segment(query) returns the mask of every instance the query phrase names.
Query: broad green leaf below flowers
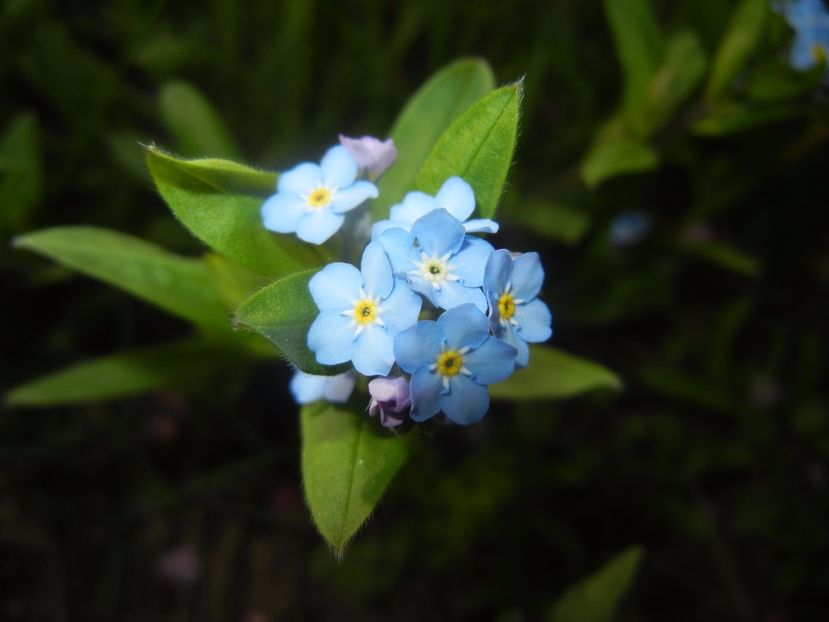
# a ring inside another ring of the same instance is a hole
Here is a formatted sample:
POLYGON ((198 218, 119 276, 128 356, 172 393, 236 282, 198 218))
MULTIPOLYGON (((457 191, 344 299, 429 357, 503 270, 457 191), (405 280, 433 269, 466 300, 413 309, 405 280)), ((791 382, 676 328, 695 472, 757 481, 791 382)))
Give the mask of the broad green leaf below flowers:
POLYGON ((504 382, 490 385, 490 394, 495 399, 526 400, 561 399, 598 389, 620 390, 622 386, 621 380, 612 372, 601 365, 548 346, 530 346, 529 365, 524 369, 518 370, 504 382))
POLYGON ((20 236, 14 240, 15 247, 28 249, 46 256, 70 268, 124 290, 173 314, 201 325, 224 328, 229 326, 228 311, 218 294, 203 260, 178 256, 143 240, 117 232, 86 226, 72 226, 48 229, 20 236))
POLYGON ((416 176, 437 140, 457 117, 494 88, 494 77, 488 64, 481 59, 469 58, 456 61, 445 67, 431 77, 411 98, 396 120, 390 134, 398 151, 398 157, 393 166, 383 174, 378 183, 380 195, 372 204, 374 220, 387 218, 390 206, 401 201, 406 191, 410 189, 416 176))
POLYGON ((238 365, 239 356, 234 356, 232 350, 217 343, 194 339, 123 352, 88 361, 80 362, 61 370, 33 380, 10 391, 5 400, 7 405, 17 407, 42 407, 73 404, 132 396, 155 389, 179 387, 191 381, 203 381, 204 377, 231 365, 238 365))
POLYGON ((342 555, 347 544, 372 512, 395 475, 408 457, 407 438, 385 431, 363 412, 355 412, 344 407, 318 402, 301 409, 302 450, 302 475, 305 494, 314 521, 320 532, 338 556, 342 555))
POLYGON ((611 622, 622 599, 630 587, 644 553, 640 546, 631 546, 624 550, 595 572, 568 589, 553 606, 547 617, 547 622, 611 622))
POLYGON ((319 311, 311 296, 308 285, 310 279, 317 270, 308 270, 285 277, 258 291, 243 302, 236 312, 233 325, 250 329, 268 339, 288 361, 307 373, 318 375, 333 375, 342 373, 348 369, 350 365, 327 366, 317 363, 314 355, 307 345, 308 331, 319 311))
POLYGON ((493 218, 504 186, 515 146, 519 119, 523 85, 521 81, 496 90, 482 98, 453 122, 436 143, 415 179, 415 188, 434 195, 449 177, 458 175, 471 185, 475 193, 477 218, 493 218))
POLYGON ((193 160, 177 159, 154 148, 149 148, 147 155, 147 161, 154 180, 162 196, 178 219, 201 241, 245 267, 259 274, 272 277, 282 276, 323 263, 322 251, 302 243, 292 236, 269 233, 261 223, 260 208, 265 199, 274 192, 277 178, 275 174, 256 170, 234 162, 213 159, 193 160))

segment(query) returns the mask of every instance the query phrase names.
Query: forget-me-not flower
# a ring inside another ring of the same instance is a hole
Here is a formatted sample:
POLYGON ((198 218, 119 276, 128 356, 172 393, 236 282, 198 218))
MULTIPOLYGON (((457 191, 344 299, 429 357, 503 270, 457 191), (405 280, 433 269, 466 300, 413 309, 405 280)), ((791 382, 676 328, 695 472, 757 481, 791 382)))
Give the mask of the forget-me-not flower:
POLYGON ((371 397, 368 409, 369 415, 373 417, 379 416, 380 421, 383 426, 389 428, 399 427, 405 420, 411 405, 411 397, 408 379, 402 376, 394 377, 380 377, 372 379, 368 384, 369 393, 371 397))
POLYGON ((470 185, 460 177, 451 177, 445 181, 435 197, 431 196, 422 192, 416 191, 407 193, 402 202, 391 207, 389 219, 376 222, 372 228, 372 237, 376 237, 388 229, 396 227, 409 231, 417 220, 431 211, 442 208, 446 210, 462 224, 467 233, 479 232, 494 233, 498 231, 498 224, 491 219, 469 219, 475 207, 474 193, 470 185))
POLYGON ((795 69, 806 70, 819 63, 826 63, 829 59, 829 12, 821 0, 796 0, 792 2, 775 3, 774 7, 776 11, 783 15, 795 31, 795 39, 791 51, 790 62, 795 69))
POLYGON ((364 136, 360 138, 355 138, 339 135, 340 144, 346 148, 355 160, 360 170, 365 170, 371 179, 376 179, 395 162, 397 155, 397 150, 391 137, 383 141, 371 136, 364 136))
POLYGON ((410 233, 400 228, 392 228, 381 234, 378 239, 386 250, 396 275, 405 275, 414 290, 427 298, 434 305, 446 310, 465 303, 474 303, 482 312, 486 312, 486 299, 481 289, 486 262, 493 250, 489 243, 479 238, 466 235, 462 224, 444 209, 435 209, 414 222, 410 233))
POLYGON ((394 335, 416 323, 422 304, 421 298, 415 294, 404 280, 394 277, 389 261, 381 245, 377 243, 369 243, 363 254, 360 270, 349 264, 338 262, 330 264, 312 277, 309 283, 310 293, 321 312, 310 327, 307 339, 308 346, 314 353, 319 364, 333 365, 352 361, 355 369, 365 376, 387 375, 394 363, 393 346, 394 335))
POLYGON ((499 250, 492 253, 487 263, 484 281, 484 288, 489 303, 491 328, 494 335, 517 349, 516 365, 523 368, 528 364, 529 352, 527 342, 544 342, 552 336, 552 316, 547 306, 537 297, 543 283, 544 273, 537 253, 523 253, 514 258, 505 250, 499 250))
POLYGON ((319 400, 323 400, 334 403, 343 403, 347 401, 354 389, 356 378, 352 371, 332 376, 319 376, 297 371, 290 382, 290 390, 296 402, 300 404, 307 404, 319 400))
POLYGON ((504 380, 514 371, 516 349, 490 335, 487 318, 472 304, 464 304, 445 312, 435 321, 424 320, 397 335, 394 342, 394 352, 399 366, 411 375, 411 418, 421 423, 441 411, 453 422, 464 425, 480 421, 489 409, 489 398, 487 385, 504 380))
POLYGON ((338 145, 328 150, 319 165, 309 162, 301 163, 280 176, 277 185, 277 192, 262 205, 261 212, 265 228, 278 233, 296 233, 300 239, 315 244, 321 244, 330 238, 342 225, 345 218, 343 214, 367 200, 379 196, 375 185, 367 181, 356 181, 359 167, 353 157, 345 147, 338 145))

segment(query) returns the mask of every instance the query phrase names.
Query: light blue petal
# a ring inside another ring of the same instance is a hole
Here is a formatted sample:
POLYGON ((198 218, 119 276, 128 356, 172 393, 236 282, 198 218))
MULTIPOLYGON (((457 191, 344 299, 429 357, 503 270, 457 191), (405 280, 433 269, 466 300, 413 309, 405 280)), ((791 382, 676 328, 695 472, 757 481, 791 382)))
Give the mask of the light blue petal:
POLYGON ((354 329, 349 318, 341 315, 339 311, 328 310, 320 313, 312 324, 309 330, 307 340, 308 347, 314 352, 319 363, 327 365, 334 365, 347 362, 352 359, 354 329))
POLYGON ((366 247, 363 253, 361 263, 361 271, 364 281, 366 293, 374 297, 384 298, 388 296, 394 284, 394 279, 390 262, 382 245, 377 242, 371 242, 366 247))
POLYGON ((429 256, 436 256, 440 257, 448 253, 456 253, 464 241, 464 230, 462 225, 444 209, 436 209, 417 220, 412 227, 412 234, 416 237, 422 248, 429 256))
POLYGON ((329 207, 335 213, 344 213, 358 206, 370 198, 377 198, 378 194, 378 188, 373 184, 366 181, 357 181, 347 188, 337 191, 329 207))
POLYGON ((515 361, 516 368, 523 368, 527 366, 529 357, 529 348, 527 342, 518 336, 515 327, 509 323, 506 327, 498 326, 497 338, 503 341, 516 349, 517 353, 515 361))
POLYGON ((465 304, 472 303, 483 315, 487 310, 487 305, 486 298, 481 288, 475 288, 467 287, 459 282, 444 282, 439 290, 435 290, 424 280, 422 280, 423 285, 416 282, 416 279, 412 279, 414 288, 422 293, 422 289, 428 288, 426 295, 434 305, 440 308, 449 310, 465 304))
POLYGON ((382 318, 389 333, 394 335, 413 326, 417 321, 422 305, 422 298, 412 291, 407 282, 401 279, 395 279, 394 286, 389 296, 381 302, 382 318))
POLYGON ((499 224, 491 219, 471 219, 465 221, 463 224, 464 228, 467 233, 497 233, 499 229, 499 224))
POLYGON ((515 298, 527 301, 534 299, 540 291, 544 280, 544 271, 538 253, 532 252, 528 252, 520 255, 513 260, 512 265, 512 273, 511 278, 512 288, 511 292, 515 298))
POLYGON ((480 421, 487 413, 489 406, 489 397, 487 388, 472 381, 468 378, 459 374, 451 379, 449 394, 440 394, 439 401, 441 409, 451 421, 461 425, 466 425, 480 421))
POLYGON ((299 221, 305 212, 304 202, 297 194, 284 192, 280 192, 272 196, 262 205, 261 212, 264 227, 269 230, 280 233, 291 233, 295 232, 299 221))
POLYGON ((465 347, 477 348, 489 335, 489 327, 487 319, 479 309, 471 304, 464 304, 443 313, 436 322, 446 335, 446 343, 449 348, 458 349, 465 347))
POLYGON ((503 249, 499 249, 491 254, 487 262, 484 273, 484 281, 483 286, 488 295, 491 293, 491 301, 497 302, 501 295, 504 291, 510 275, 512 264, 512 260, 509 252, 503 249))
POLYGON ((552 316, 547 306, 540 299, 536 299, 526 304, 517 305, 514 316, 518 324, 517 332, 518 336, 528 342, 535 343, 546 341, 552 336, 552 316))
POLYGON ((414 242, 414 237, 406 231, 400 228, 394 227, 383 232, 377 239, 377 240, 384 248, 390 261, 394 274, 405 276, 414 266, 412 260, 417 257, 414 242))
POLYGON ((479 238, 472 236, 466 236, 463 246, 449 262, 453 266, 452 273, 459 276, 464 285, 471 287, 479 287, 483 286, 485 268, 489 258, 494 249, 491 244, 479 238))
POLYGON ((341 311, 352 308, 359 297, 359 291, 363 284, 363 277, 357 268, 349 264, 341 262, 335 262, 327 265, 309 280, 309 289, 312 296, 319 309, 323 311, 328 310, 341 311))
POLYGON ((382 233, 393 228, 404 228, 407 232, 409 228, 403 223, 390 220, 383 220, 373 223, 371 230, 371 239, 374 240, 378 239, 382 233))
POLYGON ((390 219, 404 224, 406 229, 410 230, 411 226, 420 218, 426 214, 439 207, 434 197, 418 191, 407 193, 402 202, 393 206, 390 211, 390 219))
POLYGON ((324 377, 325 381, 323 384, 323 396, 326 401, 334 403, 345 403, 349 398, 354 388, 356 382, 356 378, 353 372, 350 371, 342 374, 324 377))
POLYGON ((472 379, 477 383, 486 385, 503 381, 512 374, 515 368, 516 348, 494 337, 490 336, 485 339, 481 345, 466 354, 463 358, 464 366, 473 373, 472 379))
POLYGON ((358 170, 357 163, 345 147, 338 145, 329 149, 324 156, 320 164, 323 182, 326 186, 333 187, 338 189, 345 188, 353 184, 357 176, 358 170))
POLYGON ((335 214, 326 208, 306 212, 297 225, 297 236, 304 241, 318 245, 323 243, 329 239, 333 234, 337 232, 344 222, 345 217, 339 214, 335 214))
POLYGON ((300 404, 307 404, 322 398, 323 397, 325 377, 306 374, 302 372, 297 371, 292 378, 289 385, 292 394, 296 402, 300 404))
POLYGON ((410 384, 412 404, 410 414, 413 420, 420 422, 427 420, 439 412, 440 408, 439 404, 442 388, 442 378, 436 373, 430 372, 428 367, 424 366, 419 368, 413 373, 410 384))
POLYGON ((419 367, 433 365, 441 351, 446 338, 444 331, 434 321, 424 320, 418 322, 412 327, 398 334, 394 340, 394 356, 399 366, 408 373, 412 373, 419 367))
POLYGON ((287 192, 302 195, 310 192, 322 182, 322 171, 318 165, 310 162, 304 162, 281 174, 278 180, 277 187, 279 192, 287 192))
POLYGON ((358 336, 353 349, 352 359, 355 369, 360 373, 367 376, 386 376, 394 363, 393 343, 395 339, 383 328, 375 324, 369 326, 358 336))
POLYGON ((435 198, 438 205, 442 208, 446 209, 453 217, 462 222, 467 220, 474 210, 475 206, 475 200, 473 191, 470 185, 460 177, 450 177, 443 184, 435 198))
POLYGON ((816 61, 813 55, 812 50, 814 43, 813 38, 804 32, 798 32, 791 48, 790 59, 791 64, 795 69, 803 71, 808 69, 815 65, 816 61))

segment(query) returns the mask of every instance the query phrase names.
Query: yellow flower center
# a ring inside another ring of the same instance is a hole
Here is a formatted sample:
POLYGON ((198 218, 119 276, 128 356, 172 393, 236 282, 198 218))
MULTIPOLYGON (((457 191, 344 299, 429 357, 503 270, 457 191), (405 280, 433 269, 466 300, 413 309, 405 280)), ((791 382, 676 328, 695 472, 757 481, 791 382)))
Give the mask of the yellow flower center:
POLYGON ((317 209, 325 207, 330 203, 332 197, 332 193, 328 188, 320 187, 310 193, 307 198, 307 206, 317 209))
POLYGON ((825 64, 829 59, 829 54, 826 49, 822 44, 818 43, 814 43, 811 49, 811 53, 814 60, 819 64, 825 64))
POLYGON ((436 368, 439 374, 445 377, 451 377, 457 375, 463 369, 463 358, 459 351, 452 350, 446 350, 437 357, 436 368))
POLYGON ((508 320, 515 314, 515 298, 509 293, 505 293, 500 296, 498 303, 498 308, 501 319, 508 320))
POLYGON ((361 325, 367 325, 372 323, 375 321, 377 313, 377 308, 375 302, 371 300, 364 299, 357 302, 354 307, 354 320, 361 325))

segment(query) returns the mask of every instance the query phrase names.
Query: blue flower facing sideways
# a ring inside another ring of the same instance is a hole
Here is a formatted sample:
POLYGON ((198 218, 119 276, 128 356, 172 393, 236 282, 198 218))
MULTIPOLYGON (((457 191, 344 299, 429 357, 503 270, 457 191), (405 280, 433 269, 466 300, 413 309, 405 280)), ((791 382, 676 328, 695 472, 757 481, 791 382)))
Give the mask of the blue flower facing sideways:
POLYGON ((821 0, 795 0, 791 2, 776 3, 774 7, 777 12, 784 16, 795 31, 795 40, 792 46, 790 61, 794 68, 800 70, 807 70, 819 63, 827 63, 829 59, 829 12, 821 0))
POLYGON ((513 347, 491 336, 487 319, 474 304, 464 304, 443 313, 436 321, 425 320, 398 334, 394 341, 394 352, 398 365, 406 372, 411 374, 411 418, 421 423, 442 411, 453 422, 464 425, 480 421, 489 409, 489 397, 487 385, 504 380, 514 371, 516 351, 513 347))
POLYGON ((335 376, 320 376, 308 374, 297 370, 290 382, 290 390, 296 402, 300 404, 307 404, 319 400, 323 400, 334 403, 345 403, 352 393, 356 380, 354 373, 350 371, 335 376))
POLYGON ((487 263, 484 280, 484 286, 490 310, 490 322, 493 334, 500 339, 513 346, 517 351, 516 364, 519 368, 526 367, 529 357, 528 341, 532 343, 547 341, 552 335, 552 316, 547 306, 537 297, 543 283, 544 273, 537 253, 523 253, 514 258, 507 250, 499 250, 492 253, 487 263))
POLYGON ((344 146, 335 146, 328 150, 319 165, 305 161, 279 176, 276 193, 263 204, 261 212, 265 228, 278 233, 296 233, 299 238, 312 244, 322 244, 338 231, 345 219, 344 213, 353 209, 368 199, 378 197, 378 191, 375 185, 367 181, 356 181, 359 166, 344 146))
POLYGON ((309 283, 310 292, 320 311, 308 333, 307 342, 320 364, 334 365, 352 361, 356 370, 365 376, 387 375, 394 363, 393 344, 394 335, 416 323, 422 304, 421 298, 415 294, 404 280, 394 277, 389 261, 382 247, 377 243, 369 243, 363 254, 360 270, 349 264, 339 262, 328 265, 312 277, 309 283))

